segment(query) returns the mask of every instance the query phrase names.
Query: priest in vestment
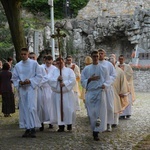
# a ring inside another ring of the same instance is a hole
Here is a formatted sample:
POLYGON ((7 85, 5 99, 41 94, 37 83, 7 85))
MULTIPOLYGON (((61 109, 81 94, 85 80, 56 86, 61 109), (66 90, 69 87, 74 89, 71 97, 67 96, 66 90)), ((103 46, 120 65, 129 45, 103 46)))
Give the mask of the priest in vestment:
POLYGON ((128 89, 128 87, 125 75, 123 71, 119 67, 115 66, 116 62, 116 61, 115 57, 110 56, 109 60, 114 66, 116 70, 117 76, 114 82, 113 81, 114 95, 114 122, 112 126, 115 127, 119 124, 119 114, 122 113, 123 110, 127 107, 129 103, 128 102, 128 98, 127 96, 129 92, 128 89))
POLYGON ((85 103, 90 121, 91 128, 93 132, 93 136, 94 140, 98 141, 99 140, 98 133, 107 130, 107 109, 106 94, 106 90, 110 85, 109 81, 109 76, 106 68, 100 65, 99 62, 99 55, 98 51, 94 51, 91 53, 92 61, 93 59, 93 64, 86 66, 83 70, 81 74, 81 83, 83 87, 84 88, 86 89, 86 93, 85 98, 86 99, 85 103))
POLYGON ((127 80, 128 84, 128 86, 130 94, 128 96, 129 104, 128 106, 123 112, 120 116, 121 119, 130 118, 132 114, 132 104, 135 100, 134 84, 133 83, 133 71, 130 65, 123 62, 125 61, 125 60, 123 55, 120 55, 119 58, 119 63, 117 64, 118 66, 119 67, 123 70, 127 80))
POLYGON ((25 128, 26 130, 22 137, 36 137, 35 130, 36 127, 41 127, 41 124, 37 114, 37 87, 40 82, 42 79, 42 77, 39 66, 37 62, 28 58, 28 56, 29 52, 27 48, 22 48, 21 51, 21 56, 22 60, 15 65, 12 75, 12 80, 19 93, 19 122, 20 128, 25 128))
POLYGON ((76 82, 76 78, 75 74, 72 69, 65 67, 65 64, 63 58, 58 58, 56 59, 58 68, 55 69, 49 77, 49 83, 53 92, 52 93, 52 97, 54 105, 53 110, 53 118, 51 118, 51 120, 53 124, 57 124, 59 127, 58 132, 64 132, 65 130, 65 125, 67 126, 67 130, 72 130, 72 126, 75 122, 76 113, 75 104, 75 98, 73 88, 76 82), (62 89, 62 96, 63 106, 63 110, 61 110, 61 87, 62 89), (60 68, 61 70, 62 75, 60 75, 60 68), (63 115, 63 119, 62 121, 61 115, 63 115))

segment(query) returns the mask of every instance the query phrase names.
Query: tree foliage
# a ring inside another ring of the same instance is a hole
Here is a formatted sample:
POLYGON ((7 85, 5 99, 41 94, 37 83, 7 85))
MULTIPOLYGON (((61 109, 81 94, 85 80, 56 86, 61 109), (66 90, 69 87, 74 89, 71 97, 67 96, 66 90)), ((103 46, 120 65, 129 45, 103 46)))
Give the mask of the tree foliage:
POLYGON ((12 40, 15 48, 16 56, 16 60, 19 61, 20 59, 20 52, 21 48, 26 46, 25 35, 24 37, 24 32, 21 20, 21 7, 20 9, 21 4, 21 0, 0 0, 2 5, 4 9, 5 15, 6 15, 9 26, 9 27, 11 34, 12 40))
POLYGON ((0 25, 0 58, 1 60, 6 59, 7 59, 8 56, 13 56, 13 52, 12 47, 13 49, 13 44, 11 38, 10 30, 8 28, 7 19, 5 15, 5 13, 1 4, 0 2, 0 20, 1 18, 0 25))
MULTIPOLYGON (((10 50, 12 51, 13 47, 14 47, 16 54, 16 58, 18 62, 20 59, 20 48, 26 46, 25 35, 24 37, 24 32, 28 31, 28 27, 29 28, 37 26, 40 27, 40 25, 42 26, 45 21, 45 17, 49 18, 50 11, 50 7, 48 4, 48 0, 0 0, 0 21, 1 19, 0 26, 0 49, 5 51, 10 50), (34 23, 29 19, 25 19, 24 21, 22 17, 21 19, 21 7, 26 8, 35 15, 35 19, 34 23), (44 18, 43 20, 39 18, 44 18), (9 25, 9 26, 7 24, 7 20, 9 25), (8 30, 8 27, 9 27, 10 31, 8 30)), ((55 19, 61 19, 65 18, 66 2, 66 0, 54 0, 54 13, 55 19)), ((71 3, 69 3, 70 16, 74 17, 77 15, 78 11, 79 10, 85 6, 89 0, 67 0, 71 3)))
MULTIPOLYGON (((35 14, 38 13, 43 12, 48 18, 50 9, 48 4, 48 0, 22 0, 23 4, 22 2, 23 7, 24 7, 28 8, 31 12, 35 14)), ((66 0, 54 0, 54 13, 55 19, 61 19, 65 17, 66 0)), ((74 17, 77 15, 78 11, 79 10, 85 6, 89 0, 69 0, 70 2, 69 8, 70 10, 71 15, 74 17)))

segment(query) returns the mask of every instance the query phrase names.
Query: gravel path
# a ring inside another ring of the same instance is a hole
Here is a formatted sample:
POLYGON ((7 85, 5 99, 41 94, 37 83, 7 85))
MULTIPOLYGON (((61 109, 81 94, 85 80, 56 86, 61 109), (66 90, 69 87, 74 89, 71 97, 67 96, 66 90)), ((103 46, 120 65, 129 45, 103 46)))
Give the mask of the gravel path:
MULTIPOLYGON (((24 130, 19 129, 18 124, 18 109, 12 117, 5 118, 1 112, 0 114, 0 150, 132 150, 135 145, 146 136, 150 133, 150 108, 149 110, 150 102, 150 93, 136 93, 137 100, 135 102, 133 106, 133 113, 132 118, 124 120, 120 120, 120 125, 111 132, 105 132, 100 134, 100 141, 93 141, 92 133, 89 126, 89 123, 83 103, 81 103, 82 110, 79 112, 77 112, 77 117, 76 126, 74 127, 72 132, 68 132, 60 133, 56 132, 57 126, 52 129, 48 129, 48 125, 45 125, 45 131, 41 132, 37 130, 37 138, 21 138, 22 133, 23 135, 24 130)), ((0 106, 1 107, 1 102, 0 106)))

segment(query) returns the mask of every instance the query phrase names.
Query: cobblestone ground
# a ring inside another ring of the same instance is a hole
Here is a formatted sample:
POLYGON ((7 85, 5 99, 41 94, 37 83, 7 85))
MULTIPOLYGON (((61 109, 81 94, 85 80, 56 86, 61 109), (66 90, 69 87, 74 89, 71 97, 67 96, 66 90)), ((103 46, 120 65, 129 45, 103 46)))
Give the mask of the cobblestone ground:
MULTIPOLYGON (((48 125, 45 125, 45 131, 41 132, 37 130, 37 138, 22 138, 21 135, 23 134, 24 130, 19 129, 18 124, 18 109, 12 117, 5 118, 1 112, 0 115, 0 150, 132 150, 135 145, 150 133, 150 112, 149 108, 150 104, 150 93, 136 93, 137 100, 135 102, 133 106, 133 114, 131 118, 127 120, 120 120, 120 125, 111 132, 105 132, 100 134, 100 141, 93 141, 92 133, 89 126, 89 123, 83 103, 81 103, 82 110, 77 113, 77 117, 76 126, 74 127, 72 132, 68 132, 60 133, 56 132, 57 126, 52 129, 48 129, 48 125)), ((146 150, 150 150, 150 147, 146 150)))

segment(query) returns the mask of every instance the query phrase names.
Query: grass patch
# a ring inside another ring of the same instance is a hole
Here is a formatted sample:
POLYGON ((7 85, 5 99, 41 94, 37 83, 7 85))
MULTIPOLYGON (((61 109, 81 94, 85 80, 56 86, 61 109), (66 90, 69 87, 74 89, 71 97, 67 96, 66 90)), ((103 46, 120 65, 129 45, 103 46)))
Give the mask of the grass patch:
POLYGON ((150 135, 149 135, 146 137, 135 146, 134 145, 133 150, 150 150, 150 135))

